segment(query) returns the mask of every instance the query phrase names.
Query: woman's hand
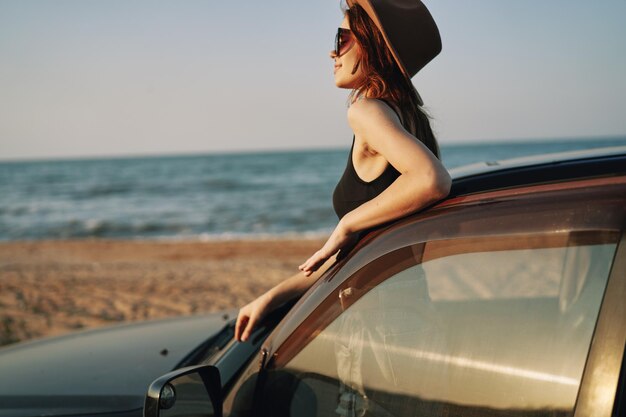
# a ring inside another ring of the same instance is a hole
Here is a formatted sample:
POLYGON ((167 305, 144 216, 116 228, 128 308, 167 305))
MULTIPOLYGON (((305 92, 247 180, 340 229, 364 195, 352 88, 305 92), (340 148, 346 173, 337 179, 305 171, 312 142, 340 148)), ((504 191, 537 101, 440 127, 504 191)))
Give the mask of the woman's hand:
POLYGON ((295 274, 287 279, 281 282, 253 301, 240 309, 236 322, 235 329, 235 339, 243 342, 247 341, 254 330, 263 319, 276 308, 282 304, 300 296, 311 287, 316 280, 327 270, 330 265, 334 263, 334 259, 330 259, 327 265, 323 265, 314 273, 304 274, 299 271, 295 274))
POLYGON ((267 293, 265 293, 250 303, 240 309, 236 322, 235 329, 235 339, 241 342, 247 341, 257 324, 271 311, 270 304, 270 298, 267 293))
POLYGON ((337 253, 341 249, 353 244, 357 237, 357 233, 351 233, 344 225, 341 221, 334 230, 331 235, 322 248, 313 254, 309 259, 299 266, 299 269, 307 276, 309 276, 327 261, 331 257, 337 253))

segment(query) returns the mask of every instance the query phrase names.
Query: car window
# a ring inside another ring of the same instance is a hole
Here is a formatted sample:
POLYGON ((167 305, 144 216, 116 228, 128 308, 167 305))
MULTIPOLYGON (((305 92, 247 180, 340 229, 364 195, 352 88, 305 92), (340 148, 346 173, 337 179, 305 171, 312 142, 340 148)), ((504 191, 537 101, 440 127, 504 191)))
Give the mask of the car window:
POLYGON ((225 389, 224 412, 225 417, 261 415, 284 416, 390 415, 399 416, 571 416, 608 276, 624 220, 623 180, 609 177, 468 195, 454 199, 448 206, 431 209, 372 234, 329 275, 316 284, 264 343, 266 355, 257 355, 229 388, 225 389))
POLYGON ((262 406, 269 415, 316 416, 418 416, 468 415, 517 416, 571 416, 619 234, 615 231, 588 231, 539 233, 436 240, 400 248, 377 259, 343 282, 335 298, 322 303, 315 322, 309 324, 310 339, 292 354, 285 356, 268 372, 262 388, 262 406))

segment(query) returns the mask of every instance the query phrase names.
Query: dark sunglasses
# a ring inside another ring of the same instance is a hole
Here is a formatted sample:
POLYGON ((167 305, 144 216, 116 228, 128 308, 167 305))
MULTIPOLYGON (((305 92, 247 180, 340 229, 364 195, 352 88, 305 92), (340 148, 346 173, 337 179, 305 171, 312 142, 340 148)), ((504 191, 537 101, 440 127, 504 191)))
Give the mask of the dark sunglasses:
POLYGON ((340 56, 348 52, 354 44, 354 37, 350 29, 338 28, 335 40, 335 49, 334 51, 336 56, 340 56))

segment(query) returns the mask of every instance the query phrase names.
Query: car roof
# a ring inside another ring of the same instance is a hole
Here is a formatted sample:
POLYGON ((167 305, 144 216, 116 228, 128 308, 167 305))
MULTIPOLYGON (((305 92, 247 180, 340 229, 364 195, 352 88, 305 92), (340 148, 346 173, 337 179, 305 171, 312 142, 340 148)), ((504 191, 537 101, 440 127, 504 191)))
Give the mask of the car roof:
POLYGON ((450 197, 479 192, 530 185, 606 176, 626 175, 626 146, 615 146, 602 148, 537 155, 497 161, 489 161, 472 164, 449 170, 453 181, 450 197))

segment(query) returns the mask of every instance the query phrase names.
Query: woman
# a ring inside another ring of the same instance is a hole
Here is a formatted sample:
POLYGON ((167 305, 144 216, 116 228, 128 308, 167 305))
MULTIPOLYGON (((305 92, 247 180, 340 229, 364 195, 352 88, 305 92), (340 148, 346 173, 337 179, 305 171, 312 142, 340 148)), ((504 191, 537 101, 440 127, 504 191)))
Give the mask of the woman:
POLYGON ((427 116, 422 109, 422 101, 409 79, 441 51, 441 42, 436 25, 426 7, 418 0, 349 0, 335 43, 335 50, 329 53, 334 62, 334 76, 337 87, 351 89, 348 122, 354 134, 352 147, 346 169, 333 194, 333 204, 340 221, 325 244, 299 267, 300 272, 279 284, 240 310, 236 323, 235 338, 245 342, 259 321, 275 308, 285 302, 304 293, 332 264, 340 249, 347 248, 369 229, 415 212, 447 196, 451 181, 447 172, 439 160, 439 150, 427 116))

